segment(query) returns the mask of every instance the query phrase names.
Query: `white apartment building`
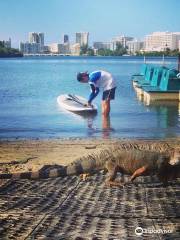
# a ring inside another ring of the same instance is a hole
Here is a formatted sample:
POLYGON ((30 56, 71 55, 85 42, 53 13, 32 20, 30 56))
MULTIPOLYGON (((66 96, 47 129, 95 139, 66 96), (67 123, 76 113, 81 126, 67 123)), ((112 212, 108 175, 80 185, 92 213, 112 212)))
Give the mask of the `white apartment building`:
POLYGON ((80 55, 80 44, 79 43, 75 43, 75 44, 70 45, 70 49, 71 55, 78 56, 80 55))
POLYGON ((127 41, 126 46, 127 44, 128 49, 127 50, 129 54, 133 54, 133 55, 137 53, 135 52, 138 52, 143 49, 144 45, 144 42, 143 41, 139 41, 136 39, 132 41, 127 41))
POLYGON ((43 50, 44 46, 44 33, 40 32, 38 33, 34 32, 30 32, 29 35, 29 43, 36 43, 40 44, 40 51, 43 52, 44 48, 43 50))
POLYGON ((146 36, 145 39, 145 51, 165 51, 168 47, 171 51, 172 50, 178 49, 178 45, 180 38, 180 32, 153 32, 153 33, 146 36))
POLYGON ((70 45, 67 43, 62 44, 58 43, 53 43, 49 45, 49 50, 51 53, 58 54, 70 54, 70 45))
POLYGON ((28 54, 35 54, 42 53, 44 50, 44 33, 40 33, 30 32, 28 36, 28 42, 20 42, 19 46, 19 50, 23 53, 28 54))
POLYGON ((127 46, 127 42, 130 41, 131 41, 135 38, 131 37, 130 37, 122 35, 120 36, 115 37, 112 39, 113 49, 111 50, 116 50, 117 43, 118 45, 119 43, 125 48, 127 46))
POLYGON ((76 43, 80 44, 80 46, 87 45, 88 45, 89 41, 89 32, 76 32, 76 43))
POLYGON ((33 32, 29 32, 28 37, 28 42, 31 43, 39 43, 39 37, 38 33, 33 32))
POLYGON ((110 42, 94 42, 93 44, 93 48, 98 50, 101 49, 112 49, 112 43, 110 42))
POLYGON ((25 42, 27 43, 20 42, 19 49, 22 53, 27 54, 35 54, 40 53, 40 44, 38 43, 33 43, 25 42))
POLYGON ((67 42, 59 45, 59 50, 60 52, 58 53, 63 54, 70 54, 70 44, 67 42))
POLYGON ((60 44, 58 43, 53 43, 49 45, 49 51, 52 53, 56 54, 60 53, 60 44))

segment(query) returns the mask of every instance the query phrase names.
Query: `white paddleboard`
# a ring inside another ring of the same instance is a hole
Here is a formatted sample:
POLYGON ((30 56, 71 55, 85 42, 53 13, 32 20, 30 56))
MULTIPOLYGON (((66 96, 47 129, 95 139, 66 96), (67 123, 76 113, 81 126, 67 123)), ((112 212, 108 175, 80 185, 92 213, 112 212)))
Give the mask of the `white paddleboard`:
POLYGON ((57 101, 60 106, 65 109, 72 112, 96 112, 97 110, 97 106, 94 104, 92 104, 93 107, 84 106, 86 103, 87 105, 87 100, 84 98, 80 96, 72 94, 66 94, 58 96, 57 101))

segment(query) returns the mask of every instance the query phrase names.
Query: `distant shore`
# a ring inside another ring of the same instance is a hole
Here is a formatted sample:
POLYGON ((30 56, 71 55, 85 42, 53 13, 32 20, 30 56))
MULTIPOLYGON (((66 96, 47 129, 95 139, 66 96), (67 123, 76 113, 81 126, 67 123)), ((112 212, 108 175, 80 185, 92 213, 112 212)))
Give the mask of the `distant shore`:
POLYGON ((14 58, 19 57, 17 58, 22 57, 24 56, 21 54, 11 54, 13 55, 9 54, 7 55, 0 55, 0 58, 14 58))
MULTIPOLYGON (((118 57, 116 58, 120 57, 127 58, 131 57, 144 58, 144 57, 161 58, 163 57, 163 54, 155 55, 151 54, 153 55, 142 55, 144 54, 138 55, 121 55, 117 56, 111 55, 76 55, 66 54, 50 53, 47 54, 43 53, 38 53, 36 54, 23 54, 24 57, 47 57, 45 56, 49 57, 53 56, 60 57, 58 56, 63 57, 94 57, 92 58, 97 57, 118 57)), ((176 58, 179 56, 177 55, 164 55, 165 58, 176 58)))

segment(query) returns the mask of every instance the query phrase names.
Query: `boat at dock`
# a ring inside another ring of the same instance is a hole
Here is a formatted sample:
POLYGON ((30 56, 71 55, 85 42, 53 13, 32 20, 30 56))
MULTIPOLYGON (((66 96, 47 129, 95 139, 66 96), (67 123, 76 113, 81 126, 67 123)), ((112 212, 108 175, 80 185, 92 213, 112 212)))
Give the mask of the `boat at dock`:
POLYGON ((143 64, 141 67, 140 72, 136 74, 132 75, 132 80, 133 86, 137 94, 138 99, 144 101, 146 105, 149 105, 155 101, 180 101, 180 71, 176 69, 171 69, 164 66, 155 66, 151 64, 143 64))

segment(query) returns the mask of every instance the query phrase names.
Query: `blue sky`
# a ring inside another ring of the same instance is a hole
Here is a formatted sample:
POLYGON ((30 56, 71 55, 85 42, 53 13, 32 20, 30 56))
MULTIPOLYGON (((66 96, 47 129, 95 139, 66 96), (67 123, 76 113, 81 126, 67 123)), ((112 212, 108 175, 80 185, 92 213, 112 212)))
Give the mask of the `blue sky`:
POLYGON ((69 34, 71 41, 74 41, 75 32, 80 31, 89 31, 90 35, 90 41, 109 41, 112 37, 123 34, 135 37, 142 39, 145 35, 155 31, 180 31, 180 0, 0 0, 0 39, 6 39, 11 36, 13 46, 18 46, 19 41, 26 41, 28 38, 28 32, 34 31, 45 33, 45 43, 58 42, 62 40, 62 34, 65 33, 69 34))

